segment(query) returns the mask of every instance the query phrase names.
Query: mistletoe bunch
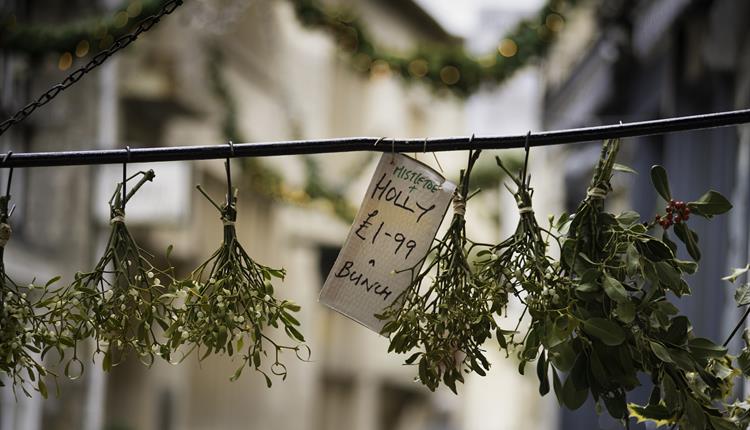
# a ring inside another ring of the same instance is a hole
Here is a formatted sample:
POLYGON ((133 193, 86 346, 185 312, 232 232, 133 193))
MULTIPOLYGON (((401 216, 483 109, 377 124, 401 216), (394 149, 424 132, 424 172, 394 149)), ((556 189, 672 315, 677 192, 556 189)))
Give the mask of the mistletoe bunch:
MULTIPOLYGON (((29 384, 47 398, 47 386, 45 380, 48 375, 54 377, 54 373, 47 369, 43 363, 45 355, 52 349, 61 350, 63 346, 70 343, 70 332, 62 332, 59 325, 54 325, 50 318, 49 304, 51 295, 50 288, 60 277, 53 278, 43 286, 37 286, 33 282, 25 286, 18 285, 6 272, 3 257, 5 247, 11 235, 11 229, 8 223, 10 213, 8 209, 10 194, 0 196, 0 376, 5 376, 14 388, 18 387, 29 396, 29 384)), ((3 378, 0 378, 0 387, 4 386, 3 378)))
POLYGON ((297 328, 300 324, 293 314, 299 311, 300 307, 291 301, 275 299, 272 279, 284 279, 285 273, 284 269, 274 269, 255 262, 247 253, 238 241, 235 227, 237 192, 229 184, 226 204, 220 206, 198 186, 198 190, 217 208, 221 215, 224 237, 222 244, 209 259, 197 267, 187 280, 177 283, 175 290, 164 296, 178 301, 175 307, 176 317, 166 333, 171 348, 175 349, 184 344, 192 345, 191 351, 196 348, 205 350, 201 353, 201 360, 212 353, 225 353, 230 356, 237 352, 243 352, 242 363, 231 378, 238 379, 246 365, 263 374, 269 388, 272 383, 269 373, 286 378, 287 372, 286 366, 279 360, 283 350, 293 350, 300 359, 308 360, 310 351, 303 343, 305 339, 297 328), (269 327, 282 328, 288 337, 297 344, 290 346, 277 343, 267 332, 269 327), (263 361, 270 353, 273 361, 268 370, 264 370, 263 361))
MULTIPOLYGON (((495 159, 498 165, 514 183, 515 189, 507 188, 514 196, 519 212, 519 222, 513 235, 485 252, 490 257, 479 261, 479 271, 486 284, 494 285, 493 290, 502 294, 494 301, 507 303, 509 295, 515 296, 524 306, 524 313, 513 330, 496 329, 496 337, 501 347, 507 351, 528 341, 530 345, 537 345, 520 351, 521 365, 518 369, 523 373, 526 362, 536 357, 539 340, 530 330, 521 342, 514 340, 525 314, 529 313, 533 319, 554 319, 555 315, 564 311, 569 298, 571 282, 558 265, 546 252, 551 237, 560 242, 551 232, 540 227, 534 215, 532 203, 533 190, 529 186, 530 178, 527 174, 528 153, 523 167, 517 176, 504 166, 499 157, 495 159)), ((558 329, 566 333, 571 328, 562 324, 558 329)), ((548 384, 541 389, 543 394, 550 390, 548 384)))
POLYGON ((466 238, 464 213, 466 202, 473 196, 469 194, 469 181, 472 168, 479 156, 479 151, 470 152, 467 169, 461 172, 459 186, 454 197, 454 217, 442 240, 437 240, 426 256, 432 260, 422 268, 422 261, 411 269, 413 275, 410 286, 378 317, 387 321, 381 333, 390 337, 389 351, 403 353, 418 348, 406 361, 409 365, 418 361, 419 380, 433 391, 442 382, 456 393, 456 382, 464 382, 463 373, 472 371, 484 376, 490 365, 482 345, 491 337, 496 325, 493 315, 498 308, 504 306, 504 300, 495 300, 498 296, 479 275, 468 258, 477 245, 466 238))
POLYGON ((155 176, 153 170, 136 173, 118 185, 110 201, 110 235, 102 256, 91 272, 76 273, 73 282, 63 293, 52 314, 55 320, 62 325, 67 325, 73 339, 73 352, 65 370, 66 375, 73 376, 75 370, 82 371, 83 367, 78 357, 77 343, 92 337, 96 343, 95 353, 104 353, 103 368, 108 370, 122 359, 127 351, 133 351, 145 364, 150 365, 156 356, 169 357, 169 351, 158 332, 169 326, 171 311, 170 304, 159 299, 166 290, 163 279, 170 283, 174 280, 170 269, 164 270, 155 268, 151 262, 151 257, 136 242, 125 224, 125 205, 145 182, 152 181, 155 176), (124 188, 127 182, 139 178, 135 186, 127 193, 124 188), (74 363, 78 369, 73 368, 74 363))

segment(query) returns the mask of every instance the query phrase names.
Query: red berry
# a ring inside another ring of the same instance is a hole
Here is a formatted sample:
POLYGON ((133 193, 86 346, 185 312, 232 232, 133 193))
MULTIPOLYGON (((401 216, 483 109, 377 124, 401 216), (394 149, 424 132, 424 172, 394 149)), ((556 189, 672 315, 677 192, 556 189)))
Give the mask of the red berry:
POLYGON ((685 203, 683 201, 680 201, 676 202, 676 207, 679 209, 681 209, 685 207, 685 203))
POLYGON ((667 206, 666 211, 668 214, 672 213, 673 209, 672 207, 668 207, 667 206))
POLYGON ((661 216, 657 214, 655 217, 655 222, 658 222, 656 223, 660 222, 661 217, 659 217, 661 216))
POLYGON ((668 201, 669 206, 674 206, 676 202, 674 201, 676 200, 670 199, 669 203, 668 201))
POLYGON ((683 211, 683 216, 689 215, 691 211, 690 212, 690 208, 686 206, 683 211))
POLYGON ((675 223, 679 223, 684 219, 679 215, 677 215, 674 220, 675 223))

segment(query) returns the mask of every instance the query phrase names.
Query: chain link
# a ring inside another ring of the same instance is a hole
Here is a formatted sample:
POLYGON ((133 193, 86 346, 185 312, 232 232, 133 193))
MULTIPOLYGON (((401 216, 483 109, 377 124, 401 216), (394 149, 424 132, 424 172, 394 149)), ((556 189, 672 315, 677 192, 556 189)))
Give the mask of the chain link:
POLYGON ((102 51, 97 54, 85 65, 69 74, 65 79, 42 94, 34 101, 25 106, 8 119, 0 124, 0 135, 4 134, 10 127, 23 121, 29 116, 38 108, 46 104, 56 97, 57 95, 77 82, 88 73, 105 62, 107 59, 118 51, 126 47, 137 39, 140 34, 149 30, 156 24, 166 15, 170 14, 178 7, 183 4, 183 0, 169 0, 163 6, 159 12, 142 20, 137 26, 136 30, 131 33, 121 36, 106 50, 102 51))

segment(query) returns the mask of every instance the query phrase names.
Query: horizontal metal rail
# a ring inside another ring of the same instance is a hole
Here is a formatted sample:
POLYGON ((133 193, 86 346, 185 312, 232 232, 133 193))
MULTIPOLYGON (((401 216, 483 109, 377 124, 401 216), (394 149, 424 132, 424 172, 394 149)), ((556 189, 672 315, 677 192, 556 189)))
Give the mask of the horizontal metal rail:
POLYGON ((507 136, 445 137, 426 139, 399 139, 368 137, 227 144, 213 145, 160 147, 48 152, 13 153, 10 157, 0 156, 0 167, 32 167, 140 163, 189 160, 197 160, 306 154, 316 154, 359 151, 398 152, 433 152, 478 149, 498 149, 523 148, 528 138, 529 147, 544 146, 627 137, 655 135, 692 130, 731 126, 750 122, 750 109, 627 123, 563 130, 549 131, 507 136))

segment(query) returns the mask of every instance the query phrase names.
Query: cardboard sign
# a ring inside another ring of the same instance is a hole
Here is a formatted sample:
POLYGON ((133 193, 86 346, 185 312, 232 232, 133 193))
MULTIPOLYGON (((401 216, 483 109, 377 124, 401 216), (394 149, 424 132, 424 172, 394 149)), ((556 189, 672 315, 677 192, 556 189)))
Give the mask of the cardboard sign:
POLYGON ((420 269, 421 262, 429 250, 455 190, 455 186, 429 167, 411 158, 399 154, 387 153, 382 156, 347 239, 322 289, 319 300, 326 305, 371 329, 379 333, 386 322, 375 317, 391 304, 409 286, 412 276, 411 268, 420 269))

